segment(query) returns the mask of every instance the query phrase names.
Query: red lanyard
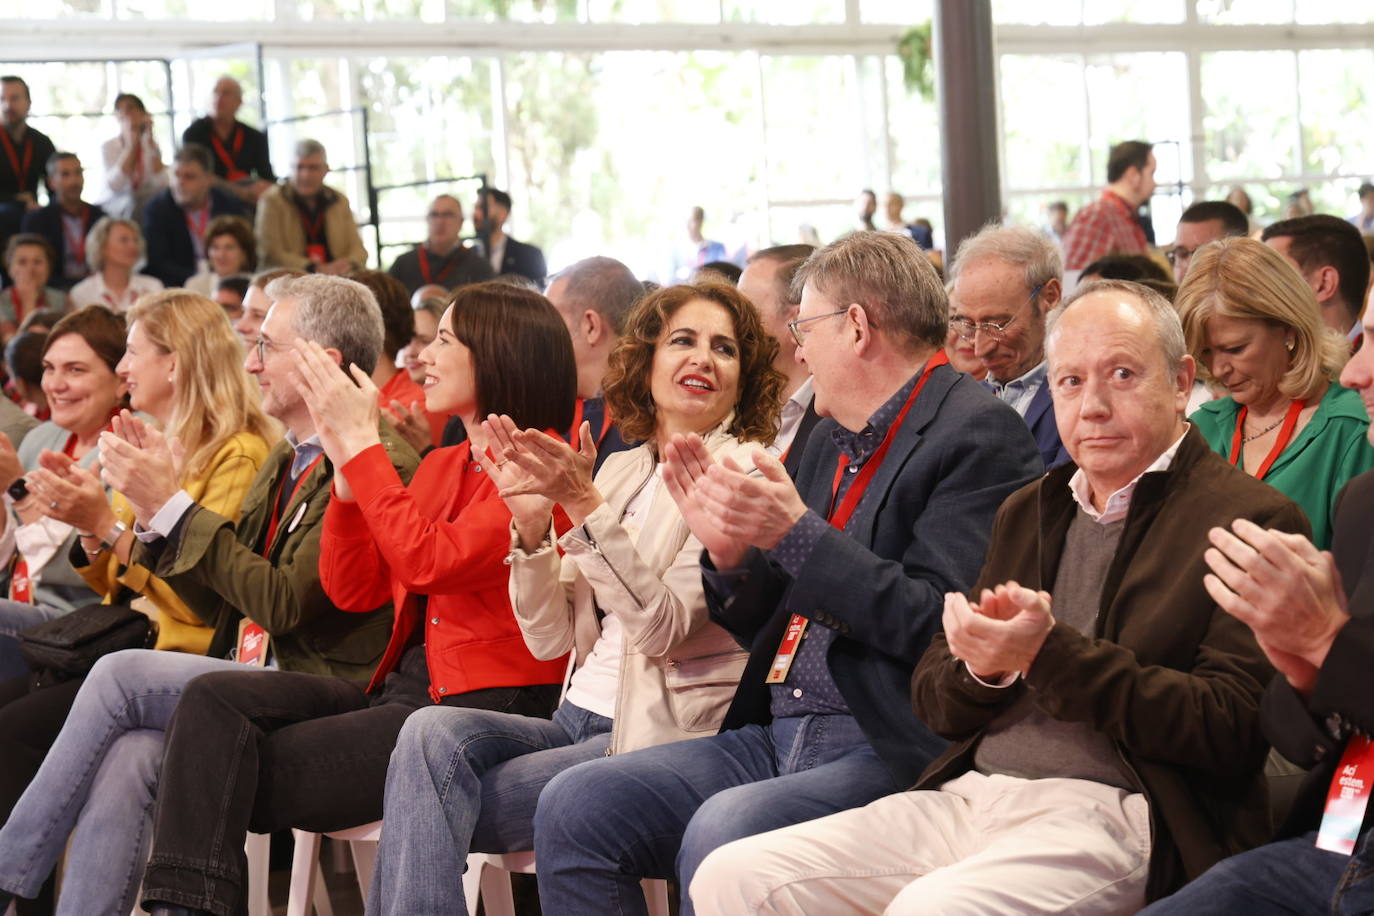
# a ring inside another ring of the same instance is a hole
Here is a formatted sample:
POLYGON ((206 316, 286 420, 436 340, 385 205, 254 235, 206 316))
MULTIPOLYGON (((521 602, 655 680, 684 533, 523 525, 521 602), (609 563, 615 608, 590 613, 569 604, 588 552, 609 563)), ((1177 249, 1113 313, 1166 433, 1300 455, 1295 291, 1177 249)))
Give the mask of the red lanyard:
MULTIPOLYGON (((574 416, 567 440, 575 449, 579 447, 578 433, 584 418, 584 398, 576 398, 574 416)), ((612 417, 609 405, 603 402, 603 416, 600 430, 595 439, 595 445, 599 447, 603 442, 612 423, 612 417)))
POLYGON ((302 202, 297 207, 308 244, 320 244, 324 239, 323 227, 324 228, 325 209, 322 205, 313 218, 308 215, 302 202))
MULTIPOLYGON (((1263 480, 1273 464, 1290 442, 1300 414, 1306 405, 1305 399, 1296 399, 1291 402, 1284 419, 1276 442, 1255 474, 1256 479, 1263 480)), ((1231 462, 1233 466, 1243 467, 1243 427, 1248 411, 1248 407, 1242 406, 1238 415, 1231 447, 1231 462)))
POLYGON ((86 234, 90 219, 90 207, 83 205, 80 222, 81 228, 74 238, 69 227, 69 221, 64 213, 62 220, 64 237, 68 247, 78 264, 84 263, 85 259, 86 234))
POLYGON ((211 135, 212 144, 217 156, 225 167, 226 171, 226 178, 232 182, 247 177, 247 173, 238 167, 236 159, 242 148, 244 131, 236 124, 231 134, 232 154, 225 148, 212 124, 211 135))
POLYGON ((284 506, 281 500, 281 492, 287 482, 285 476, 274 494, 273 505, 263 549, 266 558, 274 545, 281 514, 285 506, 289 506, 296 498, 303 484, 323 458, 322 454, 314 459, 302 472, 298 477, 289 497, 284 506))
POLYGON ((425 248, 422 244, 418 250, 419 263, 422 276, 426 285, 433 284, 441 284, 444 279, 457 264, 461 250, 461 246, 438 273, 437 277, 431 277, 431 270, 428 255, 425 248))
POLYGON ((187 225, 194 239, 199 242, 198 247, 203 244, 204 236, 210 217, 210 206, 208 201, 203 207, 193 213, 189 211, 185 214, 187 225))
MULTIPOLYGON (((15 323, 18 324, 22 322, 24 315, 23 307, 17 287, 11 287, 10 296, 13 304, 14 318, 15 323)), ((4 132, 1 127, 0 132, 4 132)))
POLYGON ((913 388, 878 448, 860 470, 839 504, 835 505, 835 498, 849 462, 846 456, 842 454, 838 457, 836 470, 832 484, 831 512, 828 519, 834 527, 843 531, 862 498, 863 494, 888 452, 904 420, 935 368, 948 363, 947 353, 941 348, 927 363, 921 377, 913 388))
POLYGON ((0 138, 20 189, 24 188, 26 179, 32 163, 33 155, 33 142, 32 135, 26 131, 23 147, 22 168, 19 156, 9 136, 9 132, 0 126, 0 138))

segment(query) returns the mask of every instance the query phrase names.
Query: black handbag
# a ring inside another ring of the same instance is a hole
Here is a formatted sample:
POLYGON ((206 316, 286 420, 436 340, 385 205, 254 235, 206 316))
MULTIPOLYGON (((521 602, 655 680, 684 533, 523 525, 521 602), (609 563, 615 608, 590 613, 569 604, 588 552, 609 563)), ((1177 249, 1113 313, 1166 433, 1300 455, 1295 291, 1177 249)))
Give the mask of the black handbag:
POLYGON ((67 680, 86 675, 100 657, 123 649, 148 647, 152 633, 149 617, 126 605, 114 604, 90 604, 19 633, 21 655, 34 671, 43 673, 55 680, 67 680))

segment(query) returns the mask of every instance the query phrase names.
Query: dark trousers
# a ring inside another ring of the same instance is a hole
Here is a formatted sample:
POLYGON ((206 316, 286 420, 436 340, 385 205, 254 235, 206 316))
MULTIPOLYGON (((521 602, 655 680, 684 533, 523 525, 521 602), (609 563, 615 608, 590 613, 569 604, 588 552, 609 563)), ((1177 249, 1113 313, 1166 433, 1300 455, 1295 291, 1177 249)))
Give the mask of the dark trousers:
MULTIPOLYGON (((37 772, 63 725, 84 679, 80 678, 38 688, 30 687, 30 678, 25 676, 0 683, 0 736, 5 748, 0 754, 0 823, 7 821, 19 799, 37 772)), ((50 875, 36 899, 15 899, 18 916, 47 916, 54 911, 54 879, 50 875)))
MULTIPOLYGON (((293 827, 319 832, 349 828, 381 819, 387 767, 398 735, 409 713, 430 702, 425 695, 410 691, 373 705, 359 687, 341 679, 295 673, 248 671, 210 673, 194 679, 184 690, 169 726, 154 819, 154 843, 144 881, 144 908, 157 903, 189 907, 224 916, 246 913, 247 875, 243 846, 247 831, 267 833, 293 827)), ((557 701, 559 684, 528 687, 494 688, 446 697, 443 705, 481 708, 526 715, 549 716, 557 701)))

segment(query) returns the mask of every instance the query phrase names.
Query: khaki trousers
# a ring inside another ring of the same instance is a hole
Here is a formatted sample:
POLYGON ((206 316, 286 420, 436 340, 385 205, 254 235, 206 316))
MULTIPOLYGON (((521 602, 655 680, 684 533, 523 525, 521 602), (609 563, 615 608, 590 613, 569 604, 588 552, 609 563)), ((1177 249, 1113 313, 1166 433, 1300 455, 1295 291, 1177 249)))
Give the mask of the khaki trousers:
POLYGON ((1128 914, 1142 908, 1151 844, 1148 806, 1143 795, 1089 781, 1070 779, 1027 779, 969 772, 932 791, 910 791, 886 797, 863 807, 733 842, 716 849, 703 862, 689 888, 698 916, 735 916, 758 913, 816 916, 843 913, 931 914, 1128 914))

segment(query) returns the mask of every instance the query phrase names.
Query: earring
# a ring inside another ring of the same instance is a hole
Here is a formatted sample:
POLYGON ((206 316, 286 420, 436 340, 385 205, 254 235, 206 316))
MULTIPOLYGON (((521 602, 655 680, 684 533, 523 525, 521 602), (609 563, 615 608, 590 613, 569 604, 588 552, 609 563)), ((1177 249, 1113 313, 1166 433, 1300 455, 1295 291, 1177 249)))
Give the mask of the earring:
POLYGON ((1286 349, 1290 352, 1294 349, 1295 345, 1295 340, 1290 339, 1286 341, 1286 349))

